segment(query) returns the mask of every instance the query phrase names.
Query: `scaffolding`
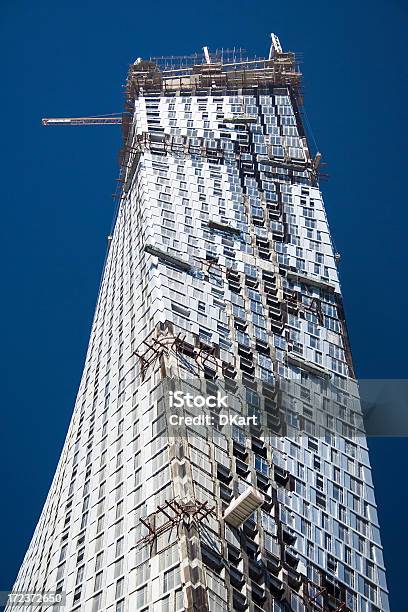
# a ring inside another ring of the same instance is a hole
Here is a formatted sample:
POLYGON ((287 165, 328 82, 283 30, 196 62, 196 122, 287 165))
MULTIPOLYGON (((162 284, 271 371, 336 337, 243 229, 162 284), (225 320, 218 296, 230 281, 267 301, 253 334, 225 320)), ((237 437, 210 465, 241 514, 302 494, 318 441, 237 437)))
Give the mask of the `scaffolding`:
POLYGON ((197 339, 197 347, 186 341, 186 335, 182 335, 180 331, 177 335, 153 336, 148 339, 144 340, 138 350, 134 352, 139 361, 141 381, 145 379, 146 372, 149 367, 161 360, 162 357, 167 356, 174 355, 183 367, 195 375, 199 377, 200 371, 205 373, 212 372, 216 373, 218 369, 219 365, 216 353, 217 347, 208 345, 197 339))
POLYGON ((126 87, 127 101, 131 103, 140 93, 146 94, 173 95, 178 91, 194 93, 207 91, 215 94, 220 91, 231 91, 256 87, 263 88, 275 85, 291 85, 299 88, 301 76, 295 54, 291 52, 275 53, 273 58, 259 58, 227 57, 223 55, 211 59, 211 63, 207 63, 204 56, 187 56, 175 58, 163 58, 139 61, 130 66, 126 87))
POLYGON ((179 537, 180 527, 186 528, 188 532, 194 529, 200 529, 201 523, 206 520, 215 513, 215 506, 211 507, 208 506, 208 501, 201 502, 197 501, 182 501, 175 498, 169 501, 167 499, 164 504, 160 506, 150 515, 149 519, 140 518, 140 521, 146 528, 149 532, 137 542, 137 545, 152 544, 156 539, 160 535, 175 528, 179 537), (156 518, 159 516, 164 516, 166 520, 161 525, 156 527, 156 518))

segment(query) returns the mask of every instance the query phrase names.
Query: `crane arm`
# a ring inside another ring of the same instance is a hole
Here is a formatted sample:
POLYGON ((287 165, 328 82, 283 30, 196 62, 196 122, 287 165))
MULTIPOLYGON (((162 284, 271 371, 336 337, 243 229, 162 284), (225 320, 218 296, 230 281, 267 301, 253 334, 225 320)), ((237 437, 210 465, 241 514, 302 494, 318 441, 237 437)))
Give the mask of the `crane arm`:
POLYGON ((116 116, 103 116, 87 117, 65 118, 42 118, 42 125, 46 126, 53 125, 68 125, 72 126, 81 125, 118 125, 122 124, 122 117, 118 115, 116 116))

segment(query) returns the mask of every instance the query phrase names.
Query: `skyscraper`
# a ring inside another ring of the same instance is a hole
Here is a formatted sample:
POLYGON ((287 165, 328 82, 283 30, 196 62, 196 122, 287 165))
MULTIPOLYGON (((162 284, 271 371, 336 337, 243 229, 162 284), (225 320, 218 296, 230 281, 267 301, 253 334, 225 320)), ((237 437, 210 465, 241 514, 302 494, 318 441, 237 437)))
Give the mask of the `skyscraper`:
POLYGON ((337 264, 318 181, 320 154, 311 154, 302 119, 301 77, 294 54, 284 52, 274 34, 268 59, 249 58, 243 50, 220 50, 191 56, 138 60, 129 68, 118 211, 107 255, 85 365, 72 420, 51 489, 13 590, 66 593, 66 610, 94 612, 264 610, 319 610, 372 612, 389 609, 373 487, 338 278, 337 264), (226 423, 219 415, 235 417, 226 423))

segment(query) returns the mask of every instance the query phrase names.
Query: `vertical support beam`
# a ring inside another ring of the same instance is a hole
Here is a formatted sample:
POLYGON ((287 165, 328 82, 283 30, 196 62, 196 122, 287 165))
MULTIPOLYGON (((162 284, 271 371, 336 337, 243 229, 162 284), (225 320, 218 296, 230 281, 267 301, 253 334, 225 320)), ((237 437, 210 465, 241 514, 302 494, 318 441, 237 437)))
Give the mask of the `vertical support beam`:
MULTIPOLYGON (((178 527, 178 542, 181 576, 184 599, 184 607, 186 612, 209 612, 205 575, 201 555, 200 539, 197 524, 190 521, 186 521, 182 519, 178 527)), ((174 495, 176 499, 193 501, 195 498, 192 472, 189 457, 188 444, 185 426, 181 426, 177 436, 169 436, 169 448, 170 466, 174 495)), ((177 377, 178 371, 178 360, 176 355, 170 353, 162 355, 162 376, 167 377, 173 376, 177 377)), ((166 418, 170 417, 165 397, 166 418)))

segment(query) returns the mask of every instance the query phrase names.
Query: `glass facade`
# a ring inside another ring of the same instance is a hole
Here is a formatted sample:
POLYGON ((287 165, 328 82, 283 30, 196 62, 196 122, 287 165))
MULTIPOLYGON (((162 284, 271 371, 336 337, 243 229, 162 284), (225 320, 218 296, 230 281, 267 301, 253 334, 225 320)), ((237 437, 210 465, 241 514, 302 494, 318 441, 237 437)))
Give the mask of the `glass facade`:
POLYGON ((66 593, 68 611, 96 611, 267 610, 273 611, 346 610, 366 612, 389 610, 377 515, 365 436, 354 434, 360 410, 345 322, 334 250, 318 180, 318 159, 312 159, 301 117, 300 77, 294 55, 277 50, 266 60, 217 56, 139 61, 129 71, 119 207, 105 265, 84 371, 70 427, 50 492, 15 585, 17 591, 58 591, 66 593), (176 437, 169 432, 161 381, 172 378, 205 380, 210 385, 221 379, 229 389, 243 388, 248 411, 266 417, 266 427, 233 428, 231 433, 207 428, 176 437), (228 508, 250 488, 262 495, 262 502, 243 523, 235 527, 225 519, 228 508), (286 411, 285 436, 280 428, 282 404, 286 411), (191 526, 187 523, 193 515, 199 519, 191 526))

